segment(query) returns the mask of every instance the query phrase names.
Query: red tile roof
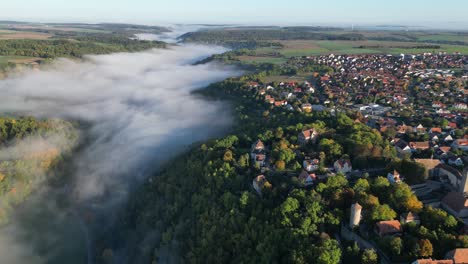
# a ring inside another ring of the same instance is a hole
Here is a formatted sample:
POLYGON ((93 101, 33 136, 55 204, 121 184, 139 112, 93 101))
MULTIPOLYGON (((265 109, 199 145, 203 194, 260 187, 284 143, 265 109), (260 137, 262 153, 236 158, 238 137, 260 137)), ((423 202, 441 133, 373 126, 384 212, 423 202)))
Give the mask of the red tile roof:
POLYGON ((447 253, 447 258, 449 258, 453 259, 454 263, 455 264, 467 264, 468 262, 468 248, 458 248, 454 250, 447 253))
POLYGON ((414 263, 419 264, 453 264, 453 260, 440 260, 424 259, 419 259, 414 263))
POLYGON ((378 231, 379 235, 383 235, 390 234, 398 233, 402 232, 402 228, 400 222, 396 220, 391 220, 389 221, 381 221, 376 224, 377 226, 378 231))

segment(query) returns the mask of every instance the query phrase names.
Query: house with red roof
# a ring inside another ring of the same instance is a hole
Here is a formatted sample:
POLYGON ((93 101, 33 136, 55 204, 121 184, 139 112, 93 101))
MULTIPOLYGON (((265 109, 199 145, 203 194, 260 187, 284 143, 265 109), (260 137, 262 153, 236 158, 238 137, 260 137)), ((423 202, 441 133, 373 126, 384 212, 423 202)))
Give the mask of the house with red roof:
POLYGON ((388 221, 381 221, 376 223, 376 226, 375 231, 380 237, 387 236, 398 235, 402 233, 402 228, 400 222, 396 220, 392 220, 388 221))
POLYGON ((307 129, 309 130, 302 131, 298 136, 298 141, 300 145, 305 145, 310 142, 311 142, 315 143, 318 137, 318 132, 314 129, 307 129))
POLYGON ((467 264, 468 262, 468 248, 458 248, 456 249, 451 251, 446 254, 446 258, 449 259, 453 260, 453 263, 456 264, 467 264))
POLYGON ((464 151, 468 151, 468 139, 457 139, 456 141, 455 139, 451 146, 454 149, 459 149, 464 151))

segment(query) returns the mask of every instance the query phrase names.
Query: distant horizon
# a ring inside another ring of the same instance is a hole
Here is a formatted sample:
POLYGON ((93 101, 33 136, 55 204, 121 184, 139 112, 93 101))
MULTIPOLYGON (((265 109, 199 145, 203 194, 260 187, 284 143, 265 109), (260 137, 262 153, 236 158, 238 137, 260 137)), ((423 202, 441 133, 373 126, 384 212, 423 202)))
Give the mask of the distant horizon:
POLYGON ((416 31, 435 30, 461 31, 463 32, 468 31, 468 27, 462 26, 455 23, 446 23, 450 25, 441 26, 419 25, 404 23, 344 23, 346 22, 324 23, 319 22, 315 23, 276 23, 278 24, 263 22, 265 23, 209 23, 197 22, 193 23, 171 22, 164 21, 152 22, 144 22, 120 21, 105 20, 101 21, 75 20, 60 20, 36 19, 38 20, 16 19, 12 18, 8 19, 4 19, 0 19, 0 23, 6 23, 11 22, 18 23, 41 24, 123 24, 127 24, 151 26, 169 27, 174 26, 196 26, 219 27, 292 27, 296 26, 319 27, 333 27, 345 29, 366 30, 404 30, 404 29, 416 31))
POLYGON ((71 21, 78 23, 98 23, 102 22, 152 25, 169 24, 219 24, 252 25, 307 25, 351 27, 352 23, 356 26, 399 25, 419 28, 457 30, 468 30, 468 17, 465 12, 468 8, 468 1, 446 0, 441 5, 439 1, 431 0, 395 0, 391 1, 367 0, 354 1, 342 0, 330 0, 326 1, 310 0, 292 0, 285 2, 262 0, 253 1, 241 0, 227 2, 214 0, 173 0, 169 2, 165 2, 146 0, 102 0, 98 1, 88 0, 73 1, 47 0, 16 0, 3 2, 0 11, 0 20, 13 20, 29 22, 56 23, 63 23, 71 21))

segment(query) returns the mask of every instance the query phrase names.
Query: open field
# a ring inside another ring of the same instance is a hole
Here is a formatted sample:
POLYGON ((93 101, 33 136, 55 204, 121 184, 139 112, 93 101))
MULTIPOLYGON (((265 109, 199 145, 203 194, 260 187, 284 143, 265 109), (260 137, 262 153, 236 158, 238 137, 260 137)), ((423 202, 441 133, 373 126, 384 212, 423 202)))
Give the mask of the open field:
POLYGON ((275 57, 257 56, 239 56, 238 59, 244 62, 259 63, 267 63, 280 64, 285 62, 288 60, 285 58, 279 57, 275 57))
POLYGON ((15 39, 47 39, 51 37, 53 36, 51 34, 35 32, 18 31, 10 30, 0 30, 0 40, 15 39))
POLYGON ((423 41, 459 41, 468 44, 468 35, 466 34, 457 34, 451 33, 453 34, 447 33, 435 33, 433 34, 427 34, 418 36, 418 40, 423 41))
POLYGON ((417 47, 424 46, 429 44, 410 42, 377 41, 376 41, 284 41, 280 42, 286 47, 278 51, 286 57, 297 56, 318 55, 334 53, 337 54, 355 54, 378 53, 387 54, 410 53, 433 52, 445 51, 449 53, 460 52, 464 54, 468 54, 468 46, 439 44, 440 49, 428 48, 414 48, 417 47))
POLYGON ((258 55, 242 56, 238 56, 240 60, 245 62, 270 63, 280 64, 284 62, 289 58, 299 56, 315 56, 331 54, 392 54, 396 55, 401 54, 419 54, 427 52, 433 53, 444 52, 451 54, 458 51, 462 54, 468 54, 468 46, 462 45, 434 44, 429 43, 411 42, 381 41, 340 41, 318 40, 288 40, 286 41, 278 41, 284 46, 283 48, 269 47, 258 48, 254 52, 258 55), (439 50, 430 46, 440 46, 439 50))
POLYGON ((9 25, 9 28, 15 30, 15 29, 20 30, 42 31, 51 31, 51 32, 55 31, 72 32, 93 33, 108 33, 108 31, 101 30, 97 29, 80 27, 62 26, 58 25, 9 25))
POLYGON ((40 58, 35 57, 17 56, 0 56, 0 66, 8 64, 8 62, 19 64, 25 64, 33 62, 43 60, 40 58))

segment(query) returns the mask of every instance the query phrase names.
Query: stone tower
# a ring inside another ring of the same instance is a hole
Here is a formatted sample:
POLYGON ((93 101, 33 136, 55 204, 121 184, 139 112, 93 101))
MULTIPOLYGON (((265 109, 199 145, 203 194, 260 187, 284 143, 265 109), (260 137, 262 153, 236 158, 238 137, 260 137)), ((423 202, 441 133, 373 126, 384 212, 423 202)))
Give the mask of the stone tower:
POLYGON ((359 226, 359 224, 361 220, 361 216, 362 206, 358 203, 356 203, 351 206, 351 211, 350 222, 349 224, 351 228, 356 227, 354 226, 359 226))
POLYGON ((468 167, 466 167, 463 171, 461 184, 460 185, 460 190, 458 190, 462 193, 468 193, 468 167))

